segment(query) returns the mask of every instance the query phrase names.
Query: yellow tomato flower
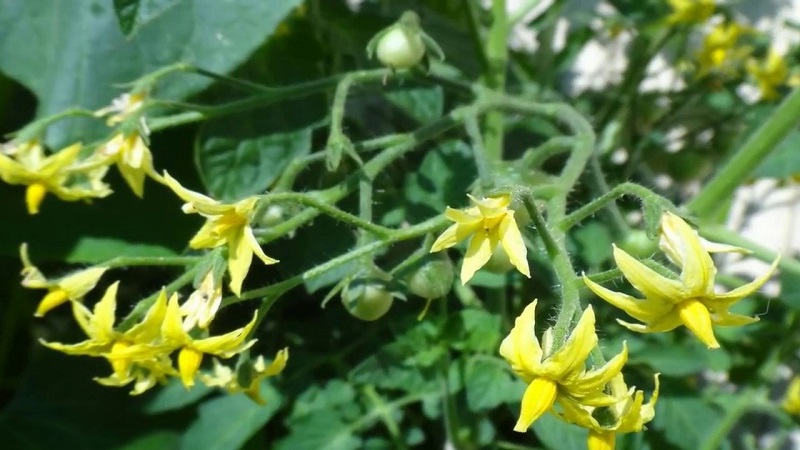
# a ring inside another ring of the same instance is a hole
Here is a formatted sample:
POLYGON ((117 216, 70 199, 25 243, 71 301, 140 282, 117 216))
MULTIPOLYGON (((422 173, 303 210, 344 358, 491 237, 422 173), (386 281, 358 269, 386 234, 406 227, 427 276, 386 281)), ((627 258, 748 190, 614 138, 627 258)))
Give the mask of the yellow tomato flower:
POLYGON ((104 386, 117 387, 125 386, 133 382, 133 388, 130 393, 132 395, 140 395, 153 387, 157 384, 166 384, 170 377, 177 376, 177 372, 172 366, 172 362, 167 353, 160 353, 149 359, 134 362, 131 366, 127 377, 121 379, 116 371, 108 377, 99 378, 94 378, 95 381, 104 386))
MULTIPOLYGON (((107 120, 107 125, 114 126, 123 122, 133 115, 139 112, 144 105, 144 101, 146 97, 144 93, 125 93, 112 100, 111 105, 100 109, 94 112, 95 117, 100 117, 109 116, 107 120)), ((148 130, 145 124, 144 130, 148 130)), ((144 125, 143 119, 142 124, 144 125)))
POLYGON ((795 415, 800 415, 800 376, 795 376, 791 381, 788 387, 783 400, 782 407, 787 413, 795 415))
POLYGON ((473 206, 467 209, 459 210, 448 207, 444 215, 455 223, 443 232, 432 246, 430 252, 436 252, 452 247, 471 236, 462 266, 460 276, 462 284, 466 284, 478 270, 488 262, 495 251, 501 251, 518 271, 530 278, 526 247, 514 216, 514 210, 509 209, 511 198, 507 195, 478 199, 468 194, 473 206))
POLYGON ((137 197, 143 197, 145 176, 149 176, 159 182, 163 182, 162 177, 154 171, 152 154, 145 141, 139 133, 134 131, 129 133, 117 133, 111 139, 98 149, 97 156, 102 164, 115 164, 121 175, 137 197))
POLYGON ((80 143, 74 144, 50 156, 45 156, 42 146, 35 141, 18 144, 11 151, 0 152, 0 179, 9 184, 27 185, 26 196, 26 203, 29 214, 33 215, 38 213, 41 205, 47 193, 52 193, 62 200, 69 201, 105 197, 111 193, 107 186, 100 181, 106 172, 97 170, 81 174, 69 171, 69 167, 76 162, 82 147, 80 143), (83 183, 81 179, 82 175, 89 177, 89 183, 83 183))
POLYGON ((183 315, 186 316, 183 320, 183 325, 186 331, 190 331, 196 326, 202 329, 207 328, 215 316, 221 304, 222 298, 222 286, 217 284, 213 271, 209 271, 203 279, 199 288, 192 292, 186 302, 181 305, 180 310, 183 315))
POLYGON ((709 252, 724 251, 734 251, 734 247, 704 242, 692 228, 681 218, 671 213, 666 213, 662 216, 660 247, 674 264, 682 269, 679 279, 668 278, 656 272, 615 246, 613 251, 615 260, 625 277, 645 298, 640 300, 625 294, 609 290, 593 282, 584 275, 584 281, 593 293, 645 324, 633 324, 618 320, 620 324, 635 332, 650 333, 670 331, 682 325, 686 325, 708 348, 718 348, 719 344, 714 335, 712 325, 727 326, 738 326, 757 322, 759 318, 740 315, 727 311, 732 305, 757 291, 770 277, 777 266, 779 259, 774 262, 768 271, 752 282, 723 294, 716 294, 714 284, 716 269, 709 252))
POLYGON ((698 24, 704 22, 713 15, 716 6, 714 0, 666 0, 673 11, 671 15, 667 17, 667 23, 672 24, 698 24))
POLYGON ((189 244, 192 249, 211 248, 227 245, 228 251, 228 270, 231 279, 229 287, 237 296, 241 295, 241 288, 250 266, 254 253, 265 265, 273 264, 280 261, 269 257, 264 253, 256 239, 250 224, 258 201, 258 197, 249 197, 233 204, 225 204, 185 188, 165 171, 164 176, 165 184, 171 188, 180 198, 186 202, 183 206, 184 213, 198 213, 208 220, 191 240, 189 244))
POLYGON ((619 374, 627 359, 627 348, 624 344, 621 352, 600 368, 586 369, 586 359, 597 344, 598 340, 595 330, 595 317, 591 306, 587 307, 568 339, 561 348, 553 349, 553 328, 544 332, 541 345, 534 335, 536 299, 515 320, 515 326, 501 344, 500 353, 509 363, 512 369, 528 386, 522 398, 520 416, 514 428, 517 432, 525 432, 532 423, 558 403, 566 411, 577 408, 611 406, 617 402, 616 398, 604 392, 605 386, 619 374))
POLYGON ((183 323, 177 296, 173 296, 168 304, 162 332, 164 340, 181 349, 178 355, 178 369, 182 382, 187 388, 194 385, 194 378, 200 368, 204 354, 215 355, 224 358, 228 358, 247 349, 255 343, 255 339, 245 342, 255 325, 257 318, 257 312, 247 325, 241 328, 222 335, 195 339, 186 332, 183 323))
POLYGON ((72 302, 73 313, 77 323, 88 337, 85 341, 74 344, 65 344, 40 340, 43 345, 66 354, 104 357, 110 362, 116 380, 130 380, 132 363, 151 360, 160 354, 169 353, 169 349, 160 343, 161 328, 167 311, 166 292, 162 291, 141 322, 124 332, 119 332, 114 329, 116 304, 116 298, 119 282, 115 282, 106 291, 102 298, 90 312, 82 303, 72 302))
POLYGON ((778 98, 778 93, 777 88, 785 84, 788 76, 788 68, 783 55, 779 54, 774 48, 770 50, 764 61, 760 63, 753 59, 749 60, 746 66, 747 71, 756 81, 763 100, 773 100, 778 98))
POLYGON ((740 68, 751 51, 751 47, 738 45, 740 37, 749 32, 749 28, 735 22, 717 24, 705 37, 697 57, 698 61, 698 76, 703 76, 711 72, 716 72, 726 75, 733 75, 740 68))
POLYGON ((217 387, 221 388, 230 394, 243 393, 256 403, 263 405, 265 402, 261 395, 260 390, 261 381, 268 377, 274 376, 282 372, 285 367, 288 360, 288 349, 283 349, 277 353, 274 360, 268 365, 260 354, 251 367, 250 383, 246 386, 240 385, 237 375, 231 368, 222 364, 216 359, 214 361, 214 368, 212 374, 201 374, 201 379, 206 386, 213 387, 217 387))
POLYGON ((617 376, 607 385, 610 395, 618 399, 614 404, 604 407, 590 407, 575 408, 573 404, 566 404, 561 416, 566 421, 588 429, 589 433, 587 443, 588 450, 611 450, 615 448, 616 435, 641 431, 655 416, 655 407, 658 397, 659 387, 658 373, 655 377, 655 388, 650 400, 645 405, 643 390, 636 391, 635 387, 628 389, 621 374, 617 376))
POLYGON ((32 264, 27 251, 27 244, 23 243, 20 248, 20 255, 23 265, 22 273, 23 279, 21 283, 23 287, 34 289, 47 289, 48 293, 40 300, 34 316, 41 317, 51 310, 69 301, 81 301, 85 295, 93 289, 107 269, 106 267, 92 267, 74 272, 54 280, 48 280, 37 267, 32 264))

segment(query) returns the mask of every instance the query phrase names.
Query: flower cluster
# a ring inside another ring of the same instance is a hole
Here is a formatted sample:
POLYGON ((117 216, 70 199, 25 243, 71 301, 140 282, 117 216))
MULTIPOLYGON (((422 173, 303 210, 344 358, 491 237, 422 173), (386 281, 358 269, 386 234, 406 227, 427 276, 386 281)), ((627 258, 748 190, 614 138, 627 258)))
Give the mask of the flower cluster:
MULTIPOLYGON (((66 354, 99 357, 106 359, 113 370, 110 376, 96 379, 99 383, 109 386, 125 386, 133 384, 132 394, 139 394, 172 377, 178 377, 187 389, 194 385, 204 357, 210 355, 222 358, 229 358, 250 348, 257 340, 249 338, 257 322, 256 316, 241 328, 219 335, 210 335, 207 329, 198 327, 198 317, 202 317, 210 310, 194 295, 180 306, 177 293, 168 297, 163 288, 142 319, 136 324, 123 330, 116 326, 116 300, 119 282, 110 285, 91 311, 81 301, 71 301, 73 317, 88 338, 84 341, 73 344, 41 341, 43 345, 66 354), (173 364, 172 353, 177 354, 173 364)), ((231 376, 224 384, 220 384, 220 373, 226 369, 233 372, 215 359, 215 368, 212 374, 201 374, 200 379, 210 386, 222 386, 229 392, 246 392, 255 399, 259 399, 258 384, 253 384, 243 387, 237 385, 237 378, 231 376)), ((288 355, 287 350, 281 350, 272 365, 261 370, 259 380, 279 373, 285 365, 288 355)), ((260 357, 258 364, 264 367, 264 360, 260 357)), ((207 290, 209 286, 201 286, 200 290, 207 290)), ((212 298, 207 301, 213 304, 216 300, 212 298)))
MULTIPOLYGON (((508 362, 513 372, 528 385, 521 402, 521 411, 514 430, 524 432, 543 414, 550 412, 564 421, 588 429, 588 449, 614 449, 616 434, 639 432, 654 418, 659 389, 658 374, 655 375, 655 389, 647 403, 643 392, 627 385, 621 372, 629 355, 624 342, 620 353, 597 367, 586 363, 588 356, 601 361, 593 308, 588 306, 564 342, 557 342, 555 328, 548 328, 539 340, 534 332, 537 301, 533 300, 518 317, 513 328, 501 344, 500 353, 508 362)), ((738 326, 754 322, 759 319, 732 313, 728 308, 756 291, 773 275, 778 261, 765 273, 752 282, 726 293, 716 293, 714 284, 716 268, 709 254, 719 252, 746 252, 741 248, 704 241, 680 216, 667 212, 661 218, 660 249, 682 272, 671 277, 657 271, 614 246, 613 253, 621 272, 645 298, 639 299, 603 287, 584 276, 585 283, 595 294, 643 323, 637 324, 617 321, 632 331, 645 333, 664 332, 684 325, 710 348, 719 348, 712 326, 738 326)), ((457 222, 436 241, 446 247, 466 238, 500 241, 510 234, 497 230, 490 218, 499 216, 497 209, 509 205, 502 199, 476 200, 469 213, 448 211, 448 217, 457 222)), ((466 272, 470 277, 488 258, 467 262, 477 253, 468 251, 464 263, 472 268, 466 272)), ((788 394, 785 407, 790 410, 795 404, 788 394)), ((520 234, 514 222, 512 238, 520 234)), ((489 246, 483 253, 490 253, 496 246, 489 246)), ((789 393, 800 390, 794 386, 789 393)), ((513 222, 513 212, 508 217, 513 222)))
POLYGON ((25 197, 29 215, 37 214, 48 192, 65 201, 89 200, 108 196, 113 192, 103 180, 111 165, 116 165, 123 178, 137 196, 143 197, 144 179, 148 176, 160 182, 160 177, 153 168, 152 156, 147 143, 149 132, 143 115, 145 99, 143 94, 124 94, 110 106, 99 110, 94 114, 99 117, 109 116, 106 124, 116 127, 111 137, 87 155, 81 143, 76 143, 47 156, 39 139, 13 141, 2 146, 0 153, 0 179, 7 183, 27 186, 25 197))

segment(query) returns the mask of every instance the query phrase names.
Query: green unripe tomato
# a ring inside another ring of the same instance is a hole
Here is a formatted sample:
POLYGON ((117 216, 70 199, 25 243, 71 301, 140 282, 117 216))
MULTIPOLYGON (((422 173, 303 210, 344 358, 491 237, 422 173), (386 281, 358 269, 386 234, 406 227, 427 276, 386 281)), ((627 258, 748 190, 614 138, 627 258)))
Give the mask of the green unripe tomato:
POLYGON ((514 268, 501 244, 494 249, 494 250, 490 259, 483 268, 493 273, 499 274, 503 274, 508 272, 514 268))
POLYGON ((360 283, 349 286, 343 291, 341 296, 342 302, 345 308, 350 314, 359 319, 366 321, 374 321, 385 315, 391 307, 393 302, 393 296, 382 284, 374 282, 368 282, 366 283, 360 283))
POLYGON ((621 249, 625 251, 635 258, 647 258, 652 256, 658 249, 658 242, 649 238, 644 230, 632 230, 618 245, 621 249))
POLYGON ((452 262, 443 254, 425 262, 411 274, 408 280, 408 290, 413 294, 428 300, 431 300, 444 297, 449 293, 453 285, 455 275, 452 262))
POLYGON ((405 27, 399 26, 395 26, 382 36, 378 42, 376 54, 379 61, 388 67, 395 69, 407 69, 415 66, 421 62, 425 54, 425 45, 420 35, 409 30, 405 27))
POLYGON ((260 226, 265 227, 272 227, 281 223, 284 221, 284 209, 279 205, 270 205, 261 212, 260 217, 257 218, 257 222, 260 226))

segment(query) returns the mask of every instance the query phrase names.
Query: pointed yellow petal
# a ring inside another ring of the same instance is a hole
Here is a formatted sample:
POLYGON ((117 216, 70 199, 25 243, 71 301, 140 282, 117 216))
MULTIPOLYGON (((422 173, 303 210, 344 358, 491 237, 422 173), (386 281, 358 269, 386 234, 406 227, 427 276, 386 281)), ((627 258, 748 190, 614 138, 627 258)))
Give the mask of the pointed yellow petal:
POLYGON ((513 431, 521 432, 525 432, 531 425, 536 420, 552 408, 555 402, 557 395, 557 384, 546 378, 535 378, 528 386, 522 398, 520 415, 513 431))
POLYGON ((587 441, 587 450, 615 450, 615 443, 616 433, 612 431, 598 431, 590 428, 587 441))
POLYGON ((447 228, 436 240, 433 244, 430 250, 430 253, 438 252, 446 248, 450 248, 458 243, 458 240, 456 238, 456 231, 459 225, 455 224, 447 228))
POLYGON ((509 211, 500 223, 496 231, 498 235, 503 248, 510 261, 517 269, 521 273, 530 279, 530 272, 527 257, 527 250, 520 231, 514 218, 513 211, 509 211))
POLYGON ((196 205, 201 205, 205 206, 218 205, 219 203, 211 198, 191 190, 184 188, 177 180, 172 177, 165 171, 163 175, 164 183, 177 194, 179 198, 188 203, 192 203, 196 205))
POLYGON ((26 204, 29 215, 34 215, 38 214, 41 205, 47 193, 47 187, 42 183, 37 182, 29 185, 26 190, 26 204))
POLYGON ((673 303, 677 303, 684 299, 682 284, 679 281, 666 278, 654 271, 637 260, 621 249, 613 245, 613 252, 615 261, 627 280, 639 291, 643 293, 645 297, 652 300, 657 299, 662 299, 673 303))
POLYGON ((182 317, 178 300, 178 296, 175 292, 169 299, 162 325, 162 335, 165 341, 178 345, 183 345, 191 340, 183 328, 182 317))
POLYGON ((144 189, 145 172, 140 168, 133 167, 126 164, 122 160, 118 160, 117 164, 117 168, 126 183, 137 197, 142 198, 144 189))
POLYGON ((760 289, 760 287, 770 279, 779 264, 780 255, 772 264, 768 270, 763 274, 750 283, 749 283, 723 294, 717 294, 712 298, 708 300, 709 305, 715 306, 723 302, 728 305, 730 305, 742 299, 751 295, 760 289))
POLYGON ((40 302, 34 315, 36 317, 42 317, 51 310, 69 301, 69 295, 64 289, 54 289, 44 296, 44 297, 40 302))
POLYGON ((162 288, 155 302, 151 305, 142 321, 134 326, 124 333, 125 337, 135 343, 140 344, 150 343, 156 340, 161 334, 161 329, 168 309, 167 305, 168 301, 165 289, 162 288))
POLYGON ((248 348, 254 344, 255 340, 245 343, 244 342, 251 333, 253 328, 256 324, 258 315, 256 313, 248 324, 241 328, 222 335, 196 340, 192 343, 193 347, 204 353, 225 357, 227 358, 248 348))
POLYGON ((459 224, 474 226, 478 226, 483 219, 483 217, 479 215, 477 210, 471 211, 473 208, 467 210, 463 210, 447 207, 444 215, 449 219, 459 224))
POLYGON ((695 299, 689 299, 677 305, 678 314, 683 324, 693 332, 708 348, 713 349, 719 348, 719 344, 716 339, 713 332, 711 317, 707 307, 695 299))
POLYGON ((49 348, 66 354, 73 355, 100 356, 107 351, 110 347, 108 343, 98 343, 97 341, 89 340, 74 344, 64 344, 40 340, 39 342, 43 345, 49 348))
POLYGON ((508 361, 513 371, 528 383, 539 373, 542 355, 542 350, 535 335, 535 311, 538 300, 533 300, 515 320, 515 324, 509 334, 502 342, 499 351, 500 355, 508 361))
POLYGON ((462 284, 466 284, 474 275, 477 271, 487 263, 491 257, 494 246, 489 237, 483 232, 477 232, 471 239, 466 253, 463 262, 460 276, 462 284))
POLYGON ((569 379, 562 382, 563 387, 573 395, 583 396, 593 392, 602 392, 606 385, 613 379, 619 375, 623 367, 627 361, 628 351, 626 342, 623 342, 623 350, 601 367, 592 370, 573 379, 569 379))
POLYGON ((244 234, 245 240, 247 244, 251 249, 256 256, 266 265, 274 264, 280 262, 266 255, 258 242, 255 237, 252 229, 249 225, 244 228, 244 234))
POLYGON ((661 226, 661 237, 660 246, 671 260, 682 268, 681 279, 688 291, 687 296, 698 296, 705 295, 713 291, 714 278, 716 274, 714 263, 698 235, 682 218, 667 211, 662 217, 661 226))
POLYGON ((248 272, 252 261, 253 251, 244 238, 244 228, 242 227, 231 231, 228 237, 228 271, 230 275, 230 282, 229 287, 236 296, 240 296, 243 282, 248 272))
POLYGON ((93 313, 90 320, 90 325, 94 332, 93 338, 102 342, 110 342, 114 340, 114 330, 113 330, 115 319, 116 299, 119 283, 119 280, 110 285, 101 299, 94 307, 93 313))
POLYGON ((185 387, 188 388, 192 387, 195 383, 194 378, 201 365, 203 357, 203 353, 190 347, 183 347, 178 354, 178 367, 181 380, 185 387))
POLYGON ((58 285, 67 292, 70 299, 79 300, 92 290, 103 275, 107 271, 107 267, 93 267, 81 270, 68 275, 58 281, 58 285))
POLYGON ((614 306, 622 310, 632 317, 643 322, 649 322, 654 321, 668 312, 673 308, 672 304, 662 301, 661 298, 640 300, 626 294, 613 291, 606 288, 592 281, 584 275, 583 279, 586 285, 599 297, 614 306))
POLYGON ((194 249, 213 248, 223 245, 227 242, 228 235, 220 235, 218 232, 219 224, 217 218, 213 218, 207 220, 189 242, 189 246, 194 249))
POLYGON ((478 199, 473 196, 468 194, 468 196, 473 204, 478 208, 480 212, 484 217, 491 218, 505 212, 510 203, 510 195, 506 194, 494 197, 478 199))
POLYGON ((617 319, 618 323, 632 331, 643 333, 653 333, 670 331, 684 324, 678 314, 677 309, 673 309, 668 313, 657 320, 646 324, 633 324, 617 319))
POLYGON ((751 317, 728 312, 727 311, 723 312, 716 311, 712 316, 712 321, 714 325, 725 326, 741 326, 751 324, 760 321, 760 317, 751 317))
POLYGON ((580 319, 571 333, 564 345, 553 354, 549 356, 545 355, 545 359, 543 364, 544 370, 550 377, 556 380, 560 380, 571 372, 582 370, 585 365, 585 361, 592 349, 597 345, 598 339, 595 330, 595 317, 592 306, 588 306, 584 311, 580 319))
POLYGON ((20 246, 20 258, 23 265, 23 268, 21 272, 23 279, 21 283, 23 287, 34 289, 39 289, 51 287, 52 285, 41 272, 37 267, 33 265, 29 257, 27 243, 22 243, 20 246))

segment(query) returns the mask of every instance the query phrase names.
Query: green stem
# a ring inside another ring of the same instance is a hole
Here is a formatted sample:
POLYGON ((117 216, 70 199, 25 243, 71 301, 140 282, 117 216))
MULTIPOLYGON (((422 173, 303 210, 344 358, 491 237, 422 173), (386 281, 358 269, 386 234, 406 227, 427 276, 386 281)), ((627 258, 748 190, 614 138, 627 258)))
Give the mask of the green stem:
MULTIPOLYGON (((610 190, 596 152, 591 155, 589 163, 591 178, 595 188, 599 193, 604 194, 610 192, 610 190)), ((625 218, 619 208, 616 202, 610 202, 608 211, 612 222, 617 230, 623 235, 627 235, 631 229, 625 218)))
POLYGON ((15 133, 10 134, 16 142, 25 142, 40 138, 47 127, 57 122, 67 118, 80 117, 88 117, 100 120, 92 111, 80 108, 70 108, 53 115, 48 116, 31 123, 15 133))
POLYGON ((551 157, 571 150, 575 143, 573 138, 569 136, 558 136, 548 140, 539 146, 533 149, 528 149, 522 159, 522 164, 527 168, 538 168, 551 157))
POLYGON ((628 195, 636 196, 644 203, 653 202, 657 202, 669 210, 675 211, 676 209, 670 202, 652 191, 640 185, 629 182, 617 185, 606 193, 581 207, 564 218, 558 225, 562 230, 568 230, 595 213, 610 203, 621 197, 628 195))
POLYGON ((490 164, 481 134, 477 118, 474 116, 466 118, 464 125, 467 134, 470 139, 474 159, 477 169, 482 190, 490 189, 493 185, 493 176, 490 164))
POLYGON ((328 215, 333 218, 342 222, 347 223, 381 237, 388 237, 394 230, 378 225, 374 224, 370 221, 346 212, 327 202, 324 195, 318 195, 307 193, 285 192, 262 195, 259 204, 259 209, 272 204, 288 202, 302 205, 313 208, 328 215))
POLYGON ((255 298, 276 295, 276 292, 283 293, 307 281, 315 278, 337 267, 378 251, 395 243, 402 241, 416 238, 439 230, 445 227, 450 221, 444 216, 438 216, 410 227, 392 231, 390 235, 380 240, 369 243, 314 267, 298 275, 271 286, 244 292, 238 298, 234 296, 223 299, 223 306, 255 298))
POLYGON ((403 440, 398 423, 394 419, 392 415, 392 410, 384 400, 377 392, 373 385, 367 385, 362 390, 362 392, 372 405, 373 409, 372 411, 378 415, 386 428, 389 432, 394 448, 400 449, 404 449, 408 448, 403 440))
MULTIPOLYGON (((492 0, 492 23, 487 41, 486 54, 488 66, 484 76, 483 82, 486 87, 497 93, 501 93, 505 91, 508 56, 507 40, 509 32, 505 0, 492 0)), ((485 144, 487 158, 492 161, 500 161, 503 157, 503 146, 505 130, 504 115, 498 111, 488 113, 485 120, 485 144)))
POLYGON ((194 264, 201 260, 204 256, 178 256, 174 257, 117 257, 98 265, 103 267, 110 268, 141 266, 186 266, 194 264))
POLYGON ((731 196, 736 188, 743 182, 760 166, 763 161, 785 138, 797 125, 797 118, 800 114, 800 88, 796 88, 783 102, 757 131, 737 150, 733 156, 711 180, 703 186, 699 194, 686 205, 688 209, 701 218, 710 218, 717 209, 724 203, 725 199, 731 196))

